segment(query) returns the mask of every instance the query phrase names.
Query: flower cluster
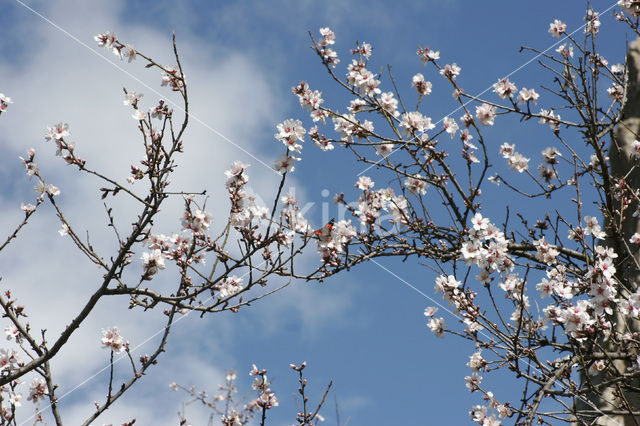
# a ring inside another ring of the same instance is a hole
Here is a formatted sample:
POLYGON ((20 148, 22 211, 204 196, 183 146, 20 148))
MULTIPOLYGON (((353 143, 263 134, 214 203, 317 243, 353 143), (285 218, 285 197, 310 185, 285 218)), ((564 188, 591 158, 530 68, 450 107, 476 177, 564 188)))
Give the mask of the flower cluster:
POLYGON ((612 326, 607 317, 613 313, 612 307, 617 302, 622 313, 633 316, 635 315, 635 294, 627 299, 617 300, 616 281, 614 277, 616 269, 613 264, 617 254, 610 248, 602 246, 596 246, 594 264, 589 266, 583 280, 573 281, 567 280, 566 267, 559 265, 547 272, 547 278, 537 285, 543 297, 553 294, 559 297, 561 301, 570 299, 588 283, 588 293, 589 299, 581 299, 574 303, 547 306, 544 310, 546 317, 557 324, 562 324, 567 335, 577 340, 582 341, 599 333, 606 338, 611 332, 612 326))
MULTIPOLYGON (((453 275, 442 275, 436 278, 434 289, 436 293, 440 293, 443 299, 447 301, 450 306, 455 306, 455 313, 462 317, 466 327, 464 331, 472 336, 483 328, 477 321, 477 317, 479 313, 477 306, 474 303, 476 293, 465 291, 461 288, 462 283, 456 279, 453 275)), ((434 318, 437 308, 427 308, 423 314, 429 318, 427 325, 434 334, 438 337, 443 337, 446 325, 443 318, 434 318)))
POLYGON ((619 6, 627 13, 631 15, 632 17, 636 17, 640 16, 640 3, 637 2, 639 1, 633 0, 619 0, 617 4, 619 6))
POLYGON ((118 327, 112 327, 105 330, 104 328, 102 331, 102 335, 101 342, 104 348, 108 348, 112 351, 116 353, 120 353, 124 351, 128 347, 128 343, 129 342, 125 343, 123 338, 120 334, 118 327))
POLYGON ((440 57, 440 52, 429 48, 428 46, 423 46, 425 47, 420 48, 417 50, 417 54, 423 63, 425 64, 429 62, 438 60, 440 57))
POLYGON ((143 252, 141 257, 144 270, 144 278, 148 280, 160 270, 165 269, 164 256, 160 249, 154 249, 150 252, 143 252))
POLYGON ((556 50, 556 52, 560 54, 562 56, 567 59, 574 56, 573 46, 565 44, 561 44, 556 50))
POLYGON ((483 426, 501 426, 502 424, 501 419, 513 416, 513 410, 507 405, 500 404, 493 396, 492 392, 487 392, 484 399, 489 401, 489 406, 477 405, 473 406, 471 411, 469 413, 473 421, 483 426), (494 409, 495 413, 489 414, 489 408, 494 409), (499 415, 496 417, 496 413, 499 415))
POLYGON ((321 149, 321 150, 326 151, 334 149, 334 146, 330 140, 326 138, 325 134, 320 134, 317 125, 309 129, 309 137, 313 140, 315 145, 321 149))
POLYGON ((457 77, 460 73, 461 71, 461 67, 460 67, 455 63, 451 64, 447 64, 442 68, 440 70, 440 74, 452 81, 455 82, 457 77))
POLYGON ((460 251, 462 259, 469 265, 476 264, 479 268, 484 269, 489 273, 496 271, 507 271, 513 268, 513 262, 508 254, 508 243, 503 232, 490 222, 488 218, 484 218, 480 213, 476 213, 471 221, 472 227, 469 231, 469 237, 467 241, 463 242, 460 251))
POLYGON ((543 237, 533 242, 533 243, 536 248, 536 259, 548 265, 554 264, 556 258, 559 254, 559 251, 552 245, 547 242, 544 237, 543 237))
POLYGON ((377 222, 380 217, 382 212, 385 211, 390 215, 389 222, 400 225, 407 223, 406 209, 408 205, 408 201, 403 196, 396 196, 392 188, 388 188, 373 190, 374 183, 369 177, 361 176, 355 186, 362 190, 362 193, 358 200, 358 206, 354 213, 360 220, 362 226, 372 226, 377 222))
POLYGON ((342 220, 337 222, 330 222, 315 233, 318 239, 318 251, 323 262, 328 265, 333 266, 339 265, 339 254, 343 252, 345 247, 357 234, 356 228, 351 225, 351 221, 342 220))
POLYGON ((306 131, 302 125, 301 120, 288 119, 276 126, 278 132, 273 136, 287 147, 288 151, 294 151, 300 153, 303 145, 298 144, 298 141, 303 142, 306 131))
POLYGON ((537 104, 537 100, 539 99, 539 94, 533 89, 528 89, 523 87, 520 91, 518 96, 517 99, 521 104, 524 104, 530 101, 531 101, 535 104, 537 104))
POLYGON ((258 392, 258 397, 255 402, 260 407, 264 409, 269 409, 278 406, 279 404, 278 400, 274 392, 270 388, 270 382, 267 378, 267 369, 258 369, 256 365, 254 364, 252 369, 249 374, 256 377, 255 378, 251 387, 258 392))
POLYGON ((351 50, 351 54, 354 55, 358 54, 359 55, 367 60, 369 59, 372 53, 372 48, 370 44, 365 42, 361 43, 359 43, 356 48, 351 50))
POLYGON ((149 234, 144 242, 151 251, 142 253, 142 257, 144 272, 143 279, 150 280, 160 270, 165 269, 165 260, 171 260, 181 267, 205 262, 205 255, 201 248, 209 249, 212 244, 209 238, 205 235, 205 231, 209 229, 212 219, 212 215, 204 210, 191 208, 192 201, 187 199, 184 213, 181 219, 182 228, 180 233, 175 233, 170 237, 163 234, 149 234))
POLYGON ((372 96, 380 94, 381 90, 377 87, 380 85, 380 81, 375 74, 374 74, 366 68, 366 64, 358 60, 353 59, 351 64, 348 66, 347 81, 356 90, 365 96, 372 96))
POLYGON ((11 373, 20 367, 22 363, 18 361, 18 354, 15 350, 2 348, 0 351, 0 373, 5 374, 11 373))
POLYGON ((283 231, 280 241, 280 243, 288 246, 292 241, 294 233, 298 233, 306 236, 312 234, 312 229, 308 222, 300 211, 300 208, 297 201, 292 194, 286 194, 280 199, 285 206, 281 211, 281 215, 289 231, 283 231))
POLYGON ((599 19, 599 14, 592 9, 587 9, 585 19, 586 22, 584 30, 585 33, 589 33, 593 35, 598 34, 601 23, 599 19))
POLYGON ((77 158, 74 153, 75 143, 68 142, 64 139, 70 136, 69 128, 67 123, 59 123, 52 126, 48 126, 45 135, 45 140, 48 141, 53 140, 57 148, 56 155, 62 157, 67 164, 74 164, 80 167, 84 167, 86 161, 85 159, 77 158))
POLYGON ((427 307, 424 312, 424 316, 428 318, 427 325, 429 328, 436 336, 441 338, 444 337, 444 332, 446 325, 443 318, 436 318, 433 316, 437 313, 438 309, 437 307, 427 307))
POLYGON ((181 91, 184 86, 184 78, 182 74, 179 69, 175 66, 165 66, 161 76, 162 80, 161 86, 168 86, 174 91, 181 91))
POLYGON ((354 138, 363 139, 370 135, 374 131, 374 126, 372 122, 368 120, 364 120, 364 122, 359 121, 353 113, 348 115, 336 116, 332 118, 334 125, 334 130, 339 133, 342 141, 347 142, 352 142, 354 138))
POLYGON ((191 210, 191 209, 188 203, 186 208, 181 221, 182 226, 183 230, 189 230, 196 234, 201 234, 210 227, 212 219, 212 215, 208 212, 199 209, 191 210))
POLYGON ((576 304, 572 304, 564 308, 556 307, 551 305, 544 309, 548 318, 556 322, 564 325, 565 332, 570 336, 579 341, 583 341, 595 331, 593 327, 597 320, 592 316, 593 311, 592 306, 588 300, 580 299, 576 304))
POLYGON ((231 209, 230 223, 237 229, 250 232, 254 221, 260 221, 266 219, 269 213, 268 209, 263 206, 258 206, 255 202, 255 197, 248 195, 243 187, 248 183, 249 178, 246 173, 246 169, 249 165, 236 160, 232 165, 230 169, 225 171, 226 179, 226 187, 230 195, 231 209))
POLYGON ((567 24, 557 19, 555 19, 554 22, 550 23, 548 32, 555 38, 559 38, 566 32, 567 24))
POLYGON ((402 127, 405 134, 411 135, 417 133, 422 133, 422 138, 426 140, 426 136, 425 132, 436 127, 432 122, 430 117, 423 116, 419 111, 413 111, 402 114, 402 118, 400 122, 400 127, 402 127))
POLYGON ((115 33, 107 31, 106 33, 97 35, 93 38, 98 44, 100 46, 112 51, 113 54, 117 56, 121 59, 127 58, 129 62, 135 60, 137 53, 133 46, 129 44, 123 44, 118 41, 115 33))
POLYGON ((220 282, 214 286, 214 289, 218 291, 220 299, 224 299, 233 296, 237 294, 244 289, 243 279, 234 275, 223 278, 220 282))
POLYGON ((624 97, 624 89, 622 85, 614 83, 611 88, 607 88, 607 92, 610 97, 615 101, 618 102, 622 102, 624 97))
MULTIPOLYGON (((449 134, 451 138, 453 138, 459 129, 459 125, 456 122, 454 118, 446 117, 443 120, 443 127, 445 131, 449 134)), ((470 139, 470 137, 468 137, 462 140, 465 142, 470 139)))
POLYGON ((561 118, 559 114, 555 114, 553 110, 548 110, 542 109, 539 113, 540 117, 539 122, 542 124, 548 123, 550 127, 554 132, 558 132, 560 127, 560 120, 561 118))
POLYGON ((281 154, 280 158, 274 162, 274 168, 278 173, 282 174, 292 172, 295 170, 295 161, 299 161, 301 159, 292 155, 290 157, 286 154, 281 154))
POLYGON ((407 177, 404 182, 405 187, 412 193, 418 195, 426 195, 426 190, 428 185, 425 177, 420 174, 415 174, 415 175, 407 177))
POLYGON ((394 96, 393 92, 384 92, 379 96, 378 100, 382 110, 394 117, 398 117, 400 114, 398 111, 398 100, 394 96))
POLYGON ((574 291, 577 292, 581 284, 568 278, 565 265, 559 264, 546 271, 546 278, 542 278, 540 283, 536 284, 536 288, 540 293, 541 298, 545 298, 549 296, 554 295, 558 297, 562 300, 570 300, 574 295, 574 291))
POLYGON ((432 91, 432 83, 424 80, 424 74, 418 73, 413 76, 412 80, 412 84, 411 86, 416 88, 416 90, 421 96, 425 96, 429 95, 432 91))
POLYGON ((301 107, 307 109, 310 113, 311 118, 315 122, 320 121, 325 124, 327 113, 320 107, 324 100, 320 91, 316 90, 311 90, 307 82, 303 81, 297 86, 292 87, 293 93, 298 97, 301 107))
MULTIPOLYGON (((606 233, 602 229, 596 217, 588 216, 584 217, 585 226, 582 230, 584 236, 592 235, 597 239, 602 239, 606 238, 606 233)), ((571 233, 569 237, 572 237, 571 233)))
POLYGON ((481 124, 485 126, 493 126, 496 114, 496 108, 484 102, 481 106, 476 106, 476 117, 481 124))
POLYGON ((618 292, 616 286, 616 280, 614 276, 616 269, 612 262, 619 256, 610 248, 606 248, 603 246, 597 246, 596 251, 595 264, 589 267, 588 271, 584 278, 591 282, 589 293, 591 297, 590 301, 596 313, 600 315, 605 311, 608 315, 612 315, 612 304, 616 302, 616 297, 618 292))
POLYGON ((27 176, 32 177, 38 173, 38 167, 35 161, 35 153, 36 155, 35 149, 31 148, 27 152, 27 158, 19 157, 23 163, 25 167, 27 176))
POLYGON ((516 85, 507 78, 499 79, 498 82, 493 85, 494 92, 502 99, 511 98, 515 92, 516 93, 517 89, 516 85))
POLYGON ((628 296, 628 298, 620 300, 618 304, 618 307, 623 314, 627 315, 632 318, 636 319, 640 318, 640 289, 637 289, 635 292, 628 296))
POLYGON ((30 385, 29 392, 29 397, 26 399, 34 403, 38 403, 40 399, 44 399, 45 395, 49 395, 49 391, 44 379, 40 378, 41 377, 37 377, 33 379, 30 385))
POLYGON ((340 61, 337 56, 337 52, 328 46, 335 44, 335 35, 331 29, 327 27, 323 28, 321 27, 319 31, 322 36, 322 38, 318 40, 317 44, 318 46, 318 52, 325 63, 330 65, 335 68, 335 67, 340 61))
POLYGON ((515 144, 509 144, 506 142, 501 145, 500 150, 500 154, 506 159, 509 166, 512 170, 516 172, 521 173, 528 170, 528 163, 530 160, 519 153, 515 152, 515 144))

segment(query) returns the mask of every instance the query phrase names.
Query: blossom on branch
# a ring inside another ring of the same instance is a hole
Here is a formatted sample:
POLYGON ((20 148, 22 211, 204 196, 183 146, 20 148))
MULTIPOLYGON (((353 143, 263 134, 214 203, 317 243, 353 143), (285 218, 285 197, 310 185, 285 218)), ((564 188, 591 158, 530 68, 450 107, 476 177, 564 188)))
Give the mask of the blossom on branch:
POLYGON ((548 31, 552 36, 556 38, 560 38, 566 31, 567 25, 563 22, 555 18, 554 22, 550 23, 548 31))
POLYGON ((108 348, 116 353, 120 353, 125 350, 127 345, 124 340, 120 334, 118 327, 113 327, 102 330, 102 335, 101 342, 104 348, 108 348))
POLYGON ((496 114, 496 108, 484 102, 481 106, 476 106, 476 117, 481 124, 485 126, 490 126, 494 125, 494 121, 496 114))

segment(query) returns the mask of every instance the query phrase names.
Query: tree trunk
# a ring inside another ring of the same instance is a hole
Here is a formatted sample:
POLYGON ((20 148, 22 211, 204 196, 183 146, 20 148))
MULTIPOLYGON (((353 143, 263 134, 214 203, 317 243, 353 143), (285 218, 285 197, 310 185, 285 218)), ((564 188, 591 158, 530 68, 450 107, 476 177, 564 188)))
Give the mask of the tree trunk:
MULTIPOLYGON (((633 143, 640 135, 640 38, 631 44, 627 57, 628 72, 626 86, 627 94, 621 121, 616 128, 609 148, 610 166, 610 174, 616 181, 623 177, 632 189, 640 191, 640 158, 634 154, 633 143)), ((621 411, 640 411, 640 392, 624 390, 619 386, 609 386, 601 392, 588 395, 589 403, 583 401, 576 404, 578 412, 584 410, 593 412, 594 408, 608 414, 587 416, 578 415, 582 421, 573 424, 590 424, 612 426, 640 426, 640 416, 616 414, 621 411)), ((640 251, 635 249, 633 258, 627 257, 618 267, 619 276, 631 289, 619 288, 618 298, 626 298, 640 285, 640 272, 636 265, 640 263, 640 251)), ((640 216, 632 217, 638 206, 635 200, 625 211, 625 216, 622 222, 621 236, 630 247, 629 240, 633 234, 640 231, 640 216)), ((629 320, 623 315, 616 311, 613 316, 615 334, 620 335, 627 333, 636 333, 640 331, 640 323, 636 320, 629 320)), ((584 372, 581 378, 583 387, 590 382, 597 385, 611 378, 611 374, 603 373, 587 376, 584 372)), ((620 374, 624 374, 631 365, 631 359, 619 359, 613 362, 613 367, 620 374)), ((623 351, 627 349, 608 341, 602 343, 607 350, 616 351, 623 351)), ((638 388, 640 384, 638 378, 631 381, 626 381, 625 384, 638 388)), ((616 247, 616 243, 610 238, 603 243, 610 247, 616 247)), ((608 235, 611 235, 611 223, 606 220, 608 235)), ((626 250, 618 253, 621 260, 627 254, 626 250)))

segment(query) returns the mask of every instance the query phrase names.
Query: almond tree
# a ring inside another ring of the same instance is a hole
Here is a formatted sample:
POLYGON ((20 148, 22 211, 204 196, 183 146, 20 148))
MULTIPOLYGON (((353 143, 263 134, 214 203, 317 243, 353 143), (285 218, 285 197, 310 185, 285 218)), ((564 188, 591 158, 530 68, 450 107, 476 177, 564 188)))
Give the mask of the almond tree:
MULTIPOLYGON (((102 344, 110 353, 112 378, 114 354, 125 353, 131 361, 130 381, 120 383, 109 382, 105 395, 85 424, 91 423, 158 362, 177 316, 193 311, 201 315, 240 309, 297 279, 318 281, 386 256, 414 259, 436 273, 435 290, 449 305, 461 323, 449 328, 435 306, 426 308, 427 326, 439 337, 451 334, 469 340, 475 347, 468 364, 467 388, 482 396, 470 412, 472 420, 482 425, 515 424, 638 424, 640 420, 637 319, 640 315, 638 204, 640 192, 635 162, 640 153, 637 44, 633 45, 627 64, 610 64, 598 51, 599 15, 590 8, 579 38, 560 19, 550 23, 549 34, 562 40, 551 51, 526 48, 550 76, 549 81, 518 88, 509 78, 500 78, 493 86, 495 97, 483 99, 464 92, 460 66, 440 59, 440 51, 424 46, 416 52, 424 67, 409 81, 395 81, 391 68, 376 74, 371 44, 357 42, 343 78, 334 33, 327 27, 311 37, 312 47, 332 82, 345 90, 345 106, 327 107, 320 91, 303 81, 292 89, 315 124, 307 132, 301 120, 289 119, 278 125, 275 138, 286 146, 274 168, 283 175, 270 206, 261 206, 244 191, 248 181, 247 164, 235 162, 225 175, 230 204, 228 218, 213 218, 206 211, 205 194, 171 189, 168 181, 187 142, 182 138, 189 121, 188 87, 174 38, 175 66, 163 66, 106 32, 96 37, 98 43, 122 58, 137 59, 162 73, 162 84, 182 96, 181 115, 165 100, 146 110, 140 94, 125 90, 125 103, 131 107, 147 155, 132 167, 126 183, 106 176, 79 155, 65 123, 49 126, 46 137, 69 166, 104 182, 101 198, 130 197, 140 205, 130 230, 118 229, 107 203, 108 223, 121 243, 115 254, 99 254, 67 220, 56 198, 60 191, 37 168, 35 151, 29 151, 23 162, 37 189, 34 204, 24 205, 25 217, 0 248, 8 246, 44 202, 53 205, 61 224, 60 234, 67 236, 86 257, 104 271, 104 278, 58 337, 30 329, 25 312, 7 289, 0 300, 4 315, 12 322, 8 332, 18 346, 1 350, 3 398, 0 418, 4 424, 16 424, 15 409, 19 404, 19 380, 31 374, 30 400, 48 400, 56 423, 63 423, 55 400, 56 382, 49 364, 103 297, 127 295, 132 310, 163 309, 167 317, 162 338, 153 354, 134 361, 129 346, 116 327, 103 331, 102 344), (346 214, 313 231, 292 195, 282 193, 286 176, 293 171, 306 134, 322 150, 346 148, 372 177, 361 175, 355 183, 361 194, 355 201, 340 193, 334 198, 346 214), (486 130, 509 120, 521 121, 523 128, 542 124, 550 129, 537 172, 530 170, 530 160, 509 142, 495 141, 486 130), (429 74, 450 85, 460 116, 432 120, 424 102, 433 89, 429 74), (501 400, 483 385, 481 374, 506 368, 523 384, 520 397, 501 400), (152 225, 163 203, 170 197, 184 197, 184 211, 179 232, 167 237, 152 225), (171 262, 179 273, 173 290, 164 293, 148 285, 171 262), (300 271, 295 261, 311 242, 318 247, 319 264, 313 271, 300 271), (510 201, 499 214, 491 195, 509 192, 510 201), (212 222, 226 224, 218 235, 209 235, 212 222), (392 184, 382 189, 374 184, 378 177, 392 184)), ((615 18, 637 34, 640 7, 636 1, 621 0, 615 18)), ((255 369, 253 375, 263 377, 254 406, 262 407, 261 423, 277 400, 266 381, 266 370, 255 369)), ((226 410, 220 413, 224 424, 242 424, 245 418, 226 410)), ((316 414, 306 409, 298 418, 299 424, 311 424, 316 414)), ((12 99, 0 94, 0 113, 6 110, 12 99)))
MULTIPOLYGON (((327 28, 321 29, 319 39, 311 35, 313 47, 331 79, 345 90, 351 100, 344 108, 326 106, 320 92, 305 81, 292 89, 309 113, 313 121, 322 123, 309 129, 309 136, 320 149, 347 148, 371 173, 396 183, 392 187, 377 189, 372 179, 361 174, 355 185, 363 192, 355 202, 340 194, 334 199, 360 222, 360 232, 346 244, 333 238, 342 235, 331 222, 318 245, 324 265, 312 274, 296 274, 300 278, 320 280, 381 256, 414 257, 438 274, 434 288, 455 312, 462 327, 447 327, 436 306, 425 309, 429 327, 439 338, 449 333, 473 341, 477 350, 470 356, 467 388, 482 395, 485 404, 472 407, 471 418, 481 425, 495 425, 508 420, 517 424, 640 424, 638 333, 640 290, 638 286, 639 202, 640 189, 636 164, 640 151, 639 141, 638 42, 632 44, 628 64, 611 65, 598 51, 598 36, 601 22, 597 12, 589 8, 578 40, 559 19, 550 24, 549 35, 562 39, 551 50, 523 49, 533 53, 553 81, 542 84, 543 96, 535 89, 519 88, 508 78, 501 78, 492 86, 497 99, 481 99, 462 90, 460 66, 440 60, 440 52, 425 46, 416 52, 430 73, 443 77, 450 85, 462 117, 446 117, 436 123, 421 104, 434 87, 422 73, 416 73, 410 83, 417 93, 410 97, 405 94, 408 82, 395 81, 391 68, 376 75, 370 44, 356 43, 345 79, 341 76, 334 34, 327 28), (550 131, 537 173, 530 170, 530 159, 518 152, 514 144, 505 142, 500 145, 484 130, 512 117, 524 125, 546 124, 550 131), (517 400, 501 400, 483 386, 481 374, 507 368, 522 382, 522 395, 517 400), (510 201, 501 216, 490 219, 484 211, 496 190, 486 186, 493 184, 509 192, 510 201), (512 173, 496 172, 496 153, 507 163, 512 173), (513 212, 513 197, 520 197, 522 210, 513 212), (321 126, 330 123, 337 137, 321 126), (448 139, 460 140, 456 149, 448 139)), ((620 1, 616 19, 638 33, 639 2, 620 1)))

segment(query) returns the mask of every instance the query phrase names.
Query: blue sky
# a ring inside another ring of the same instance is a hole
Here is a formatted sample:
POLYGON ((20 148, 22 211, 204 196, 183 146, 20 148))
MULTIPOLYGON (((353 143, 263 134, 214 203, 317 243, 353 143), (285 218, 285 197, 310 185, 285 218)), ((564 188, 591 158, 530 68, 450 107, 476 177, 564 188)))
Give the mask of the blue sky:
MULTIPOLYGON (((340 76, 356 40, 372 43, 374 69, 391 64, 402 91, 411 96, 410 77, 420 71, 434 83, 434 94, 425 100, 423 112, 438 120, 456 107, 447 85, 419 62, 415 52, 419 44, 440 50, 443 63, 455 62, 463 68, 459 80, 467 92, 477 94, 533 57, 518 51, 523 44, 543 50, 556 41, 546 31, 554 17, 566 21, 571 31, 583 24, 584 2, 444 1, 293 1, 75 2, 58 0, 24 2, 94 49, 93 35, 109 30, 160 62, 170 62, 170 31, 175 31, 192 92, 192 115, 270 165, 283 151, 273 136, 276 124, 292 116, 311 126, 290 89, 302 79, 323 92, 327 104, 343 109, 350 98, 335 88, 310 48, 308 33, 329 25, 336 34, 340 76)), ((281 405, 270 413, 270 424, 282 425, 294 422, 296 378, 287 365, 305 360, 314 402, 331 379, 335 389, 321 413, 334 425, 337 400, 342 424, 356 425, 373 424, 468 424, 470 406, 483 402, 465 389, 463 377, 470 373, 465 364, 474 347, 456 338, 436 339, 427 329, 422 311, 432 303, 400 281, 399 276, 432 297, 435 274, 414 262, 384 259, 382 265, 369 264, 321 283, 299 283, 238 313, 205 318, 188 318, 176 326, 168 352, 144 381, 99 421, 121 423, 137 415, 140 424, 173 424, 184 395, 172 393, 167 386, 172 381, 214 391, 227 368, 239 371, 239 386, 248 386, 251 363, 268 369, 281 405)), ((43 139, 45 126, 67 121, 84 157, 103 169, 126 177, 128 164, 141 156, 132 146, 137 136, 129 112, 121 106, 122 87, 144 93, 149 106, 157 96, 13 0, 5 0, 0 7, 0 91, 15 99, 0 121, 1 229, 8 229, 21 216, 17 206, 31 197, 31 187, 16 157, 32 146, 38 150, 42 168, 56 180, 72 218, 95 233, 98 246, 112 246, 99 224, 104 219, 94 182, 78 182, 77 175, 61 165, 43 139)), ((33 309, 34 323, 54 330, 68 321, 65 311, 82 302, 96 278, 96 270, 75 265, 72 253, 57 261, 57 254, 72 247, 60 239, 52 212, 44 209, 25 232, 23 241, 0 255, 3 278, 33 309)), ((193 122, 186 138, 185 166, 175 180, 190 190, 208 189, 214 205, 224 195, 223 172, 234 158, 251 163, 252 189, 267 201, 273 197, 277 176, 200 123, 193 122)), ((140 342, 154 330, 156 318, 121 311, 117 300, 102 305, 57 362, 62 372, 58 379, 66 391, 109 360, 98 344, 99 328, 118 325, 132 342, 140 342)), ((323 154, 308 141, 290 182, 302 202, 314 202, 309 219, 321 224, 322 189, 357 197, 353 184, 363 167, 342 149, 323 154)), ((537 156, 550 136, 546 127, 532 123, 525 127, 506 121, 485 134, 498 146, 505 141, 515 142, 524 155, 537 156)), ((62 413, 79 420, 101 394, 104 373, 71 395, 62 404, 62 413)), ((601 45, 611 63, 622 62, 625 44, 624 33, 608 19, 603 22, 601 45)), ((518 86, 535 87, 550 81, 533 62, 510 77, 518 86)), ((508 377, 485 375, 498 399, 512 396, 518 387, 508 377)), ((159 77, 136 64, 116 63, 158 90, 159 77)), ((507 201, 502 191, 488 192, 488 212, 502 216, 507 201)), ((194 425, 207 417, 196 407, 187 409, 194 425)), ((157 225, 169 233, 178 223, 169 216, 157 225)), ((614 3, 593 1, 595 10, 604 10, 614 3)), ((384 176, 371 172, 374 180, 385 186, 384 176)), ((127 204, 118 205, 126 223, 127 204)), ((109 53, 98 51, 110 61, 117 61, 109 53)))

